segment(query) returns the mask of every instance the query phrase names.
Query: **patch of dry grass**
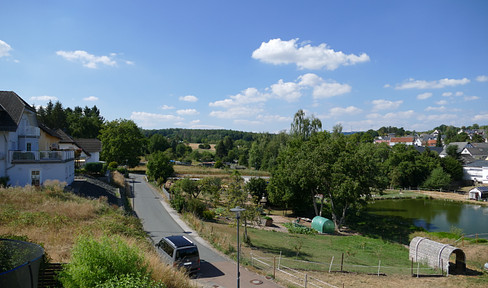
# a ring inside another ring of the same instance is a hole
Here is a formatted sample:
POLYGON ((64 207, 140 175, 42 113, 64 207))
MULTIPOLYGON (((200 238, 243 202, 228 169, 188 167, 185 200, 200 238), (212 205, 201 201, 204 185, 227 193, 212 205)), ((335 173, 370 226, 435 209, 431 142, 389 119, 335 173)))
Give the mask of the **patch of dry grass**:
POLYGON ((152 272, 153 279, 162 281, 168 288, 195 287, 194 283, 181 271, 176 271, 170 266, 162 262, 154 248, 147 238, 139 219, 135 217, 125 215, 123 211, 109 206, 105 200, 91 200, 79 197, 71 193, 63 192, 61 186, 55 185, 41 188, 27 187, 0 188, 0 235, 8 235, 25 236, 31 241, 42 245, 51 261, 65 263, 70 261, 72 247, 80 235, 91 235, 95 237, 103 235, 120 235, 130 245, 134 245, 138 247, 144 252, 145 258, 152 272))

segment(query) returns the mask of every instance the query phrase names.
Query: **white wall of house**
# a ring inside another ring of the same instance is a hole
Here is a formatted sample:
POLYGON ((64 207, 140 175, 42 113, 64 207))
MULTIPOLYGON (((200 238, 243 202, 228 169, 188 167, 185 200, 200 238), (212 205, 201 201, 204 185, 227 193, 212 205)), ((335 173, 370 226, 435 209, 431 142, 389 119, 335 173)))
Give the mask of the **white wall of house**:
POLYGON ((488 167, 463 167, 464 176, 463 177, 464 180, 473 181, 479 182, 484 184, 488 184, 488 167))
POLYGON ((8 175, 10 179, 9 184, 13 186, 22 186, 31 185, 31 177, 32 171, 39 171, 40 179, 40 185, 43 185, 46 180, 57 180, 71 184, 74 180, 74 161, 69 162, 49 163, 17 164, 8 170, 8 175))

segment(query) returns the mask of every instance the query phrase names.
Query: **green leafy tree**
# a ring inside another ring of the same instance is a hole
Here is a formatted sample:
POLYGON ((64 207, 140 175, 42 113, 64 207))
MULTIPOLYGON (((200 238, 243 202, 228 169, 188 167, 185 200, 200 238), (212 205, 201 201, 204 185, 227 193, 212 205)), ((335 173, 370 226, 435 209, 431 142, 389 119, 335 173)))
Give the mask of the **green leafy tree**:
POLYGON ((322 124, 320 119, 316 118, 312 115, 311 117, 305 117, 305 113, 301 108, 295 113, 293 121, 291 125, 290 134, 293 136, 298 137, 302 139, 307 139, 313 134, 322 131, 322 124))
POLYGON ((454 158, 450 156, 446 156, 446 157, 441 158, 441 164, 445 172, 447 172, 450 176, 452 180, 458 181, 462 180, 464 174, 462 165, 459 161, 454 158))
POLYGON ((170 159, 161 151, 157 151, 150 155, 147 165, 147 174, 149 178, 153 180, 157 180, 162 179, 163 182, 174 173, 173 165, 170 163, 170 159))
POLYGON ((245 185, 245 189, 252 195, 253 199, 253 201, 257 204, 259 204, 259 202, 263 197, 267 197, 267 185, 266 180, 262 178, 252 177, 248 180, 250 181, 245 185))
POLYGON ((451 182, 451 178, 450 175, 443 170, 442 167, 437 167, 439 168, 435 168, 427 179, 423 184, 424 187, 432 189, 436 189, 447 188, 451 182))
POLYGON ((317 133, 307 141, 293 141, 279 154, 278 165, 273 172, 268 191, 271 203, 280 204, 293 209, 295 213, 305 212, 313 206, 316 215, 321 215, 322 211, 323 200, 327 200, 330 205, 331 215, 337 230, 340 230, 345 221, 347 212, 352 209, 365 205, 364 199, 369 197, 372 189, 382 190, 381 181, 377 181, 378 169, 370 151, 376 147, 371 144, 359 144, 355 142, 348 142, 349 138, 342 135, 333 138, 327 133, 317 133))
POLYGON ((143 156, 143 148, 146 140, 137 126, 132 120, 119 119, 106 123, 101 131, 100 140, 103 142, 101 156, 106 162, 110 162, 114 161, 123 164, 127 163, 131 167, 136 167, 139 163, 139 156, 143 156))
POLYGON ((171 147, 167 139, 163 135, 159 134, 154 134, 149 138, 148 145, 148 149, 149 153, 153 153, 157 151, 164 151, 171 147))

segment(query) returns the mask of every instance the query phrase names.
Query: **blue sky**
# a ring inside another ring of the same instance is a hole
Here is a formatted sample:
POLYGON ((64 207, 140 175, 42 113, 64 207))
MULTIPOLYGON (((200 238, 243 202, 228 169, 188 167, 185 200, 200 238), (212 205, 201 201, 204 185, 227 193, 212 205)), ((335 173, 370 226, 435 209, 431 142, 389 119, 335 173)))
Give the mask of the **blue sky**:
POLYGON ((130 119, 145 129, 174 128, 216 128, 260 132, 276 132, 289 129, 294 114, 300 109, 320 119, 325 130, 331 130, 334 125, 341 123, 344 131, 363 131, 388 126, 403 127, 408 130, 425 131, 441 124, 454 125, 488 124, 488 1, 286 1, 282 0, 210 1, 8 1, 0 0, 0 90, 14 91, 31 104, 44 105, 50 100, 59 101, 66 107, 96 105, 107 120, 130 119))

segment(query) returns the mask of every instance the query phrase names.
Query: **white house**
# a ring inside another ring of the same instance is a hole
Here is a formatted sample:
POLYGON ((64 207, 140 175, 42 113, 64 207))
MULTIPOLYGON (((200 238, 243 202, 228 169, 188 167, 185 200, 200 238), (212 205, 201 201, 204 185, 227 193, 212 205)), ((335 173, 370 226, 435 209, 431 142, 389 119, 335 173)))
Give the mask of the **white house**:
POLYGON ((47 180, 57 180, 71 184, 74 180, 74 151, 41 150, 40 144, 41 132, 37 119, 35 110, 14 92, 10 91, 0 91, 0 177, 6 177, 9 179, 7 183, 12 186, 41 185, 47 180))
POLYGON ((488 187, 482 186, 471 189, 469 192, 469 199, 472 200, 476 200, 487 199, 488 197, 488 187))
POLYGON ((476 161, 466 164, 463 167, 464 176, 463 177, 464 180, 473 181, 473 183, 479 183, 488 184, 488 161, 486 160, 476 160, 476 161))
POLYGON ((101 141, 97 139, 81 138, 72 138, 64 132, 59 129, 55 132, 63 138, 59 142, 59 146, 61 149, 77 151, 77 156, 75 161, 79 167, 87 163, 96 162, 100 162, 100 153, 102 149, 102 145, 101 141))

